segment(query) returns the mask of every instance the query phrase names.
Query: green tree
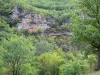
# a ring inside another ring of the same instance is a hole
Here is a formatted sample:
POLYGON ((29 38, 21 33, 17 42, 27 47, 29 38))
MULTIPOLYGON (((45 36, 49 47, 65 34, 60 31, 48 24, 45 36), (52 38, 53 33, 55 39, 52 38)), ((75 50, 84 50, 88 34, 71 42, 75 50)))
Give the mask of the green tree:
POLYGON ((10 34, 11 32, 9 25, 9 24, 5 23, 7 22, 1 18, 0 19, 0 43, 3 39, 7 38, 9 32, 10 34))
POLYGON ((94 47, 98 49, 98 69, 100 69, 100 0, 81 0, 80 2, 81 6, 80 6, 82 10, 82 12, 80 13, 83 13, 78 15, 80 16, 75 16, 73 17, 74 21, 73 19, 74 22, 73 29, 73 38, 74 42, 86 42, 90 44, 94 47))
POLYGON ((60 73, 59 71, 60 75, 67 75, 65 74, 70 75, 85 75, 89 72, 88 71, 89 68, 86 60, 75 60, 77 61, 73 61, 67 62, 67 63, 60 66, 60 73))
POLYGON ((38 74, 43 75, 58 75, 59 67, 61 64, 65 63, 65 59, 60 56, 55 52, 51 53, 45 53, 39 56, 38 58, 38 62, 40 66, 39 65, 40 71, 40 73, 38 74))
POLYGON ((91 54, 87 56, 89 57, 87 59, 90 67, 90 71, 92 71, 96 69, 97 67, 97 56, 95 54, 91 54))
POLYGON ((40 70, 37 69, 29 63, 25 63, 27 64, 23 64, 22 67, 21 71, 21 75, 38 75, 38 71, 40 70))
POLYGON ((4 52, 3 61, 4 59, 5 64, 7 67, 8 69, 9 67, 9 73, 13 75, 19 75, 20 74, 21 66, 26 63, 30 62, 34 56, 35 48, 31 42, 32 41, 30 41, 24 37, 23 36, 19 36, 15 35, 11 37, 6 40, 5 39, 2 43, 3 47, 4 48, 6 52, 4 52))
POLYGON ((0 45, 0 75, 6 75, 5 72, 7 72, 8 69, 4 66, 3 55, 5 50, 4 49, 2 45, 0 45))
POLYGON ((12 0, 0 0, 0 16, 2 16, 7 15, 11 13, 13 3, 12 0))
POLYGON ((47 41, 41 41, 37 43, 36 46, 36 55, 41 55, 43 53, 48 52, 52 52, 54 50, 54 46, 50 43, 47 41))

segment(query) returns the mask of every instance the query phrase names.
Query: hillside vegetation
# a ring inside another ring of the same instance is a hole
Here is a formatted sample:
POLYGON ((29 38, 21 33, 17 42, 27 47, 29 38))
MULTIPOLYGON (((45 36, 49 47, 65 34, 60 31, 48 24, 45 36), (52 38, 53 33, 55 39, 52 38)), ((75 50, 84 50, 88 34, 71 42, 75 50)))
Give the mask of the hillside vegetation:
POLYGON ((44 15, 48 15, 52 17, 58 22, 60 22, 57 24, 61 25, 59 24, 63 25, 61 23, 67 19, 70 19, 72 13, 75 12, 77 13, 77 9, 76 11, 75 9, 77 5, 76 2, 77 4, 77 0, 72 1, 74 0, 22 0, 24 1, 18 0, 20 1, 16 1, 16 4, 19 6, 29 10, 33 12, 40 13, 38 14, 44 15))
POLYGON ((100 1, 98 0, 0 0, 0 75, 87 75, 97 70, 100 70, 100 1))

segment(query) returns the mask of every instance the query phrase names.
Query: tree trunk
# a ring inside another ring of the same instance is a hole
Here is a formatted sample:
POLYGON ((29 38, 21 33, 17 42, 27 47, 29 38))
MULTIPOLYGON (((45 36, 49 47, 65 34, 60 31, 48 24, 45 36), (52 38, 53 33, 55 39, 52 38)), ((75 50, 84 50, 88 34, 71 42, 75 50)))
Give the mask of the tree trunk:
POLYGON ((98 47, 98 70, 100 70, 100 47, 98 47))
POLYGON ((14 75, 15 72, 13 70, 13 75, 14 75))

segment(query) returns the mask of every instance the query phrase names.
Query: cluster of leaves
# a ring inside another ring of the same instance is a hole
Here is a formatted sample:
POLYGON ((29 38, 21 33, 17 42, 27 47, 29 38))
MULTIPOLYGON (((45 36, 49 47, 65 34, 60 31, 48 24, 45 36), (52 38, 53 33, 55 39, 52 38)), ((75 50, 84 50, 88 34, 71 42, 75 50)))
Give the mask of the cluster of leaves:
POLYGON ((0 0, 0 17, 2 15, 6 15, 6 16, 11 13, 12 8, 13 4, 12 0, 0 0))

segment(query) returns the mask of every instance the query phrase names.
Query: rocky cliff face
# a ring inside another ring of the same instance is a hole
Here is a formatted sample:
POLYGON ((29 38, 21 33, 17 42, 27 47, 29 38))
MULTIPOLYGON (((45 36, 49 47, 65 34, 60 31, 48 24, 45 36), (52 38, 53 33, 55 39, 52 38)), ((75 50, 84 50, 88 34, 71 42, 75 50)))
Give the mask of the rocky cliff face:
MULTIPOLYGON (((30 32, 36 32, 38 30, 43 30, 41 31, 47 30, 46 33, 47 35, 51 36, 56 35, 54 36, 61 35, 67 35, 71 36, 72 34, 73 33, 66 31, 68 30, 63 30, 63 29, 59 31, 55 30, 55 27, 54 29, 51 27, 55 26, 56 22, 52 17, 38 14, 39 13, 31 12, 30 12, 22 8, 20 8, 16 6, 15 6, 13 10, 13 12, 11 16, 11 17, 13 20, 17 20, 18 21, 16 25, 19 30, 24 29, 28 30, 30 32), (53 29, 53 33, 52 31, 53 29), (61 32, 62 31, 64 32, 61 32)), ((63 23, 63 25, 67 25, 71 23, 70 22, 67 18, 63 23)))
POLYGON ((50 16, 45 16, 38 14, 34 12, 28 12, 28 11, 21 8, 19 8, 16 6, 13 10, 13 14, 11 16, 12 19, 15 20, 19 20, 19 22, 17 24, 18 29, 23 29, 21 28, 26 29, 27 29, 31 32, 35 32, 37 30, 42 29, 40 30, 45 30, 49 28, 54 24, 55 24, 54 20, 49 17, 50 16))

